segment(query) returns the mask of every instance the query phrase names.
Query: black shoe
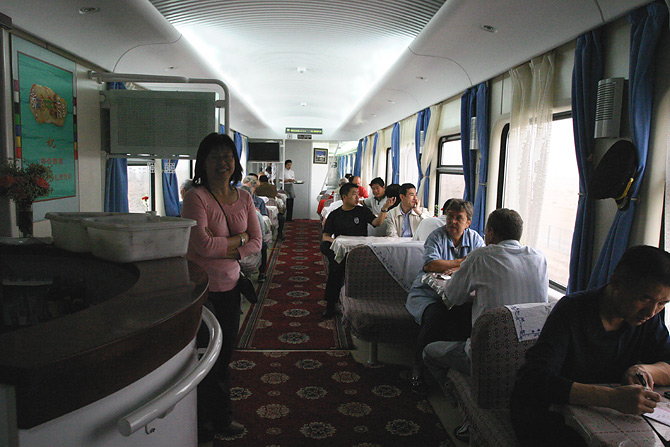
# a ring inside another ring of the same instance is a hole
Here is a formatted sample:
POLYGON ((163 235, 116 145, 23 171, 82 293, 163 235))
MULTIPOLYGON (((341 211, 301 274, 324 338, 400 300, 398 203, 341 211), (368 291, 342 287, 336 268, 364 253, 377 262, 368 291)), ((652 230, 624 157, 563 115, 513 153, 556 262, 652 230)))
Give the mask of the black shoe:
POLYGON ((425 382, 422 377, 414 376, 411 379, 411 388, 414 393, 419 395, 422 396, 426 396, 427 394, 427 386, 425 382))
POLYGON ((328 320, 334 318, 338 313, 336 306, 334 305, 327 304, 326 308, 323 313, 322 315, 324 319, 328 320))
POLYGON ((466 443, 469 443, 470 438, 470 434, 469 425, 468 421, 466 419, 461 426, 455 428, 453 432, 454 437, 459 440, 466 443))

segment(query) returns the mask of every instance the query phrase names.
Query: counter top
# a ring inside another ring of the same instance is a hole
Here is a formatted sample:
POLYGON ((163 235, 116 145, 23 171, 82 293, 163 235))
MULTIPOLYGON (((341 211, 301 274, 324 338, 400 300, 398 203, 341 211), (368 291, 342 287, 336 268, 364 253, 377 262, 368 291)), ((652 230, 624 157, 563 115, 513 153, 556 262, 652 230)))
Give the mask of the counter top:
POLYGON ((196 265, 180 257, 121 264, 103 261, 86 254, 71 253, 47 245, 17 246, 0 246, 0 272, 4 275, 33 274, 37 277, 67 275, 85 278, 88 293, 94 292, 94 304, 87 309, 53 320, 0 335, 0 382, 15 386, 19 428, 28 429, 94 402, 139 380, 179 352, 194 338, 200 321, 201 311, 208 282, 206 273, 196 265))

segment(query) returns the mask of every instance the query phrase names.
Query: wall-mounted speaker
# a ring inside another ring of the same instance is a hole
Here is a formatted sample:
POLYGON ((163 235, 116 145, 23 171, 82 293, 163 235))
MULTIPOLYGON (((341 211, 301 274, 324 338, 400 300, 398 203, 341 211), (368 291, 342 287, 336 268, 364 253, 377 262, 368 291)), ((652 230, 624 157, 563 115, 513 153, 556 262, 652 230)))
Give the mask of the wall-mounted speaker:
POLYGON ((620 128, 624 83, 624 78, 609 78, 598 81, 596 112, 595 117, 595 127, 594 138, 618 138, 620 135, 620 128))

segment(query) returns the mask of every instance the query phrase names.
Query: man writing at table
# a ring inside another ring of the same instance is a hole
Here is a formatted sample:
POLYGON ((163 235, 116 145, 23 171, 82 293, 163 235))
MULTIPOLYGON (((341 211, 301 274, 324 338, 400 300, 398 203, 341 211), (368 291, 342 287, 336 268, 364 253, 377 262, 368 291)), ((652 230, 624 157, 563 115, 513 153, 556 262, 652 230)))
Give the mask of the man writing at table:
POLYGON ((326 308, 323 314, 324 318, 329 319, 333 318, 337 312, 336 306, 339 299, 339 294, 344 277, 345 267, 345 259, 340 264, 335 259, 335 255, 331 247, 334 238, 341 235, 352 236, 367 236, 367 224, 376 227, 383 223, 388 212, 388 206, 395 204, 395 198, 388 198, 385 207, 381 209, 379 216, 375 216, 367 207, 359 206, 358 186, 352 183, 346 183, 340 189, 340 195, 342 199, 342 206, 331 212, 326 219, 322 232, 321 252, 326 256, 329 262, 328 275, 325 292, 326 308))
POLYGON ((659 313, 670 300, 670 254, 658 248, 647 246, 636 246, 628 249, 623 255, 610 279, 610 283, 603 287, 569 295, 559 301, 547 319, 537 343, 527 351, 525 364, 519 370, 511 401, 512 424, 522 446, 586 445, 577 433, 565 425, 563 417, 549 408, 553 404, 567 404, 606 407, 628 414, 651 413, 661 398, 653 389, 655 385, 670 385, 670 341, 667 329, 659 313), (599 384, 623 383, 623 386, 611 388, 599 384))

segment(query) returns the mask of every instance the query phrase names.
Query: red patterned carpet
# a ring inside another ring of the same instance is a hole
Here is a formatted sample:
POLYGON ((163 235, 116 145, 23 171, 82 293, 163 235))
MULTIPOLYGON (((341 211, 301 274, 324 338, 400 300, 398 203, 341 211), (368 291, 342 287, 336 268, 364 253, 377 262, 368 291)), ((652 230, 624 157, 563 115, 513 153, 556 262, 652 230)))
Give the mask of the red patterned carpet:
POLYGON ((341 323, 340 317, 336 320, 324 320, 321 315, 326 306, 323 298, 326 276, 326 271, 319 247, 321 236, 321 226, 317 220, 296 220, 286 224, 284 241, 278 241, 270 257, 268 265, 268 278, 259 291, 259 302, 249 311, 240 331, 237 349, 295 350, 348 349, 352 344, 341 323))
POLYGON ((348 352, 335 350, 322 352, 252 352, 236 352, 231 363, 235 419, 246 426, 246 432, 236 437, 215 439, 214 446, 324 446, 382 447, 387 446, 453 446, 428 401, 411 392, 409 383, 400 377, 403 367, 388 365, 372 368, 357 363, 348 352))

